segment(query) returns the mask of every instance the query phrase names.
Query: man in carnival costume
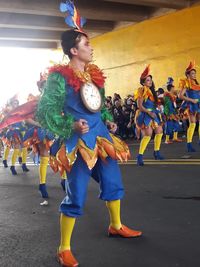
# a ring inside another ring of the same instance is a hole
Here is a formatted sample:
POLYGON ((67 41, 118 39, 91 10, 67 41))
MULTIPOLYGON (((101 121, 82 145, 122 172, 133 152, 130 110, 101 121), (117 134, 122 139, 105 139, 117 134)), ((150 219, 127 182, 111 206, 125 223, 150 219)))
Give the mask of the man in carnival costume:
POLYGON ((69 12, 65 20, 67 24, 75 29, 66 31, 62 34, 61 41, 63 52, 69 57, 70 61, 68 65, 59 65, 52 67, 49 71, 49 75, 43 95, 38 106, 38 119, 42 127, 46 128, 60 137, 60 139, 57 143, 57 150, 54 149, 55 160, 59 163, 59 167, 63 167, 67 171, 66 188, 66 196, 60 206, 61 217, 60 215, 61 240, 57 255, 59 261, 62 266, 70 267, 79 265, 71 251, 70 242, 76 218, 83 214, 83 208, 86 198, 88 183, 91 176, 100 184, 100 199, 104 200, 109 211, 110 217, 110 225, 108 230, 109 236, 134 237, 141 236, 142 232, 133 230, 121 224, 120 215, 120 201, 124 195, 124 190, 118 165, 117 160, 127 160, 130 155, 127 145, 108 131, 106 124, 114 133, 117 127, 112 121, 112 117, 107 111, 103 105, 104 98, 104 86, 105 78, 101 70, 96 66, 91 64, 93 51, 90 45, 87 34, 82 29, 84 21, 79 15, 75 7, 70 0, 60 6, 62 12, 69 12))

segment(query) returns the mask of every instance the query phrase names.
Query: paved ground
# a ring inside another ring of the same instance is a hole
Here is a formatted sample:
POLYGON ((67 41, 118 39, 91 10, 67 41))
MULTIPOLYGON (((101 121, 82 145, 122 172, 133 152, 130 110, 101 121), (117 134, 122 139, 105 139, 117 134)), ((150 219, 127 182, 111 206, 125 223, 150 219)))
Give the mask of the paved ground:
MULTIPOLYGON (((141 229, 144 233, 143 237, 136 239, 111 239, 107 237, 108 214, 103 202, 98 199, 98 187, 92 180, 89 186, 88 195, 84 216, 77 221, 72 241, 72 248, 82 267, 194 267, 200 267, 200 165, 200 147, 196 146, 199 151, 189 157, 183 144, 174 144, 169 146, 165 145, 162 146, 163 155, 170 159, 163 162, 156 162, 152 160, 152 144, 148 149, 146 154, 147 164, 143 167, 136 167, 134 160, 125 165, 120 165, 127 194, 122 202, 122 222, 136 229, 141 229)), ((37 167, 31 165, 29 174, 23 174, 19 165, 17 169, 20 175, 11 177, 9 170, 0 166, 0 267, 58 267, 55 258, 56 248, 59 242, 59 221, 58 206, 64 196, 59 183, 59 177, 48 170, 48 186, 50 197, 50 203, 48 207, 41 207, 39 203, 41 199, 37 191, 37 167)), ((135 158, 138 145, 133 144, 130 148, 134 150, 133 158, 135 158)))

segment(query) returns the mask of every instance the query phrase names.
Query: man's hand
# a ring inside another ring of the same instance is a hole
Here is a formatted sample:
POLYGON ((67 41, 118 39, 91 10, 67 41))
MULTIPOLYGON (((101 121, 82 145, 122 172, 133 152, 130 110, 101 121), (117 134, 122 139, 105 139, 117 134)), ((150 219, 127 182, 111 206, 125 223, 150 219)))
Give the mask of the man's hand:
POLYGON ((191 99, 190 102, 194 103, 192 104, 196 104, 200 101, 197 99, 191 99))
POLYGON ((116 132, 117 128, 117 124, 113 122, 107 121, 106 123, 110 132, 114 134, 116 132))
POLYGON ((74 122, 74 130, 79 133, 82 134, 84 134, 88 132, 89 131, 89 127, 86 120, 82 119, 81 119, 78 121, 74 122))

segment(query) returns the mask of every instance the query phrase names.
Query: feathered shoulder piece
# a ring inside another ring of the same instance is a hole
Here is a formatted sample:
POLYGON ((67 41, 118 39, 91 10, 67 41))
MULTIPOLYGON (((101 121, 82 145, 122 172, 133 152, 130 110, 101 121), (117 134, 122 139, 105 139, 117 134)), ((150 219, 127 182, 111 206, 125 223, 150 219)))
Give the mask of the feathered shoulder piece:
POLYGON ((104 86, 105 80, 106 78, 103 73, 96 65, 92 64, 88 64, 86 67, 85 72, 76 71, 68 65, 56 65, 50 68, 49 71, 49 75, 53 73, 58 73, 62 75, 66 80, 68 84, 72 87, 73 87, 76 92, 79 91, 83 84, 87 82, 88 81, 87 78, 90 77, 90 78, 95 85, 99 88, 103 88, 104 86))
POLYGON ((89 64, 86 69, 90 75, 92 80, 96 86, 100 87, 98 88, 103 88, 105 83, 106 77, 103 72, 97 65, 93 64, 89 64))
POLYGON ((154 99, 153 95, 151 91, 148 87, 144 86, 143 87, 139 87, 136 91, 135 95, 134 96, 136 101, 138 98, 142 98, 141 97, 145 100, 149 99, 148 98, 152 101, 154 101, 154 99))
POLYGON ((181 90, 186 88, 190 88, 190 83, 189 79, 185 78, 181 78, 179 81, 179 87, 181 90))
POLYGON ((135 89, 134 96, 135 100, 136 100, 141 97, 143 97, 145 89, 144 87, 139 87, 136 91, 135 89))

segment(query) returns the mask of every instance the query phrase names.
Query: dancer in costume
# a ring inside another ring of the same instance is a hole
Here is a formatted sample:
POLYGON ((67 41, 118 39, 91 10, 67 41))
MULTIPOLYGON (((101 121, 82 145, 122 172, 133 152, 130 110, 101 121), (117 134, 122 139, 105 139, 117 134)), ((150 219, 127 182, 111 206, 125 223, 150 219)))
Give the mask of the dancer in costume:
POLYGON ((23 146, 23 136, 25 133, 27 128, 26 127, 25 123, 21 122, 20 123, 16 123, 10 126, 9 125, 9 129, 6 134, 6 139, 7 137, 8 142, 10 142, 10 147, 13 147, 13 153, 11 159, 11 165, 10 169, 12 174, 17 176, 17 172, 15 168, 15 164, 18 157, 19 163, 22 163, 22 168, 23 172, 28 172, 29 170, 26 165, 27 157, 27 148, 23 146), (21 162, 20 160, 21 157, 21 162))
POLYGON ((179 139, 178 136, 178 131, 180 130, 180 126, 179 123, 180 119, 177 110, 177 106, 176 102, 177 98, 175 87, 173 83, 174 82, 173 78, 169 77, 167 83, 167 89, 168 91, 164 93, 164 112, 166 119, 166 137, 165 144, 170 144, 174 142, 182 142, 182 139, 179 139), (173 136, 172 140, 169 139, 173 136))
MULTIPOLYGON (((24 146, 28 147, 32 147, 34 153, 38 153, 40 158, 39 171, 39 190, 44 201, 39 204, 44 205, 48 205, 48 200, 49 196, 47 191, 46 182, 47 170, 49 159, 49 150, 52 144, 54 139, 54 135, 48 131, 42 128, 40 124, 38 123, 36 117, 29 119, 28 118, 27 123, 29 123, 29 129, 24 136, 23 141, 24 146)), ((38 88, 41 93, 46 80, 46 79, 45 75, 40 75, 40 81, 37 82, 38 88)), ((31 93, 28 97, 28 101, 39 100, 39 96, 33 96, 31 93)))
POLYGON ((149 142, 150 142, 153 131, 155 132, 154 145, 154 158, 157 160, 162 160, 164 159, 160 152, 160 147, 163 134, 162 123, 162 119, 161 114, 159 110, 159 105, 157 96, 152 78, 152 75, 150 75, 150 65, 145 68, 145 69, 140 78, 140 82, 142 86, 137 91, 135 95, 135 101, 136 99, 139 111, 136 116, 136 121, 137 127, 141 129, 142 135, 142 139, 140 143, 139 152, 137 156, 137 163, 140 167, 144 165, 143 156, 145 150, 149 142))
MULTIPOLYGON (((11 148, 13 148, 13 153, 11 159, 11 165, 10 170, 13 175, 17 175, 17 172, 15 168, 15 164, 18 156, 19 162, 20 163, 22 163, 22 168, 23 172, 28 172, 29 170, 26 165, 27 155, 27 149, 23 146, 22 141, 26 128, 24 122, 19 122, 17 123, 11 124, 8 128, 8 129, 4 136, 4 141, 6 145, 6 147, 4 153, 3 163, 5 168, 9 167, 8 166, 7 161, 9 153, 11 148)), ((6 115, 20 105, 19 102, 16 95, 10 99, 8 104, 7 105, 4 116, 8 116, 6 115)))
MULTIPOLYGON (((9 143, 6 137, 6 134, 8 130, 8 128, 5 128, 1 130, 1 134, 2 140, 4 144, 4 149, 3 162, 4 168, 8 168, 8 164, 7 162, 10 151, 10 141, 9 143)), ((18 97, 16 95, 10 99, 4 108, 2 108, 1 112, 1 116, 0 121, 2 122, 9 111, 15 108, 15 102, 17 102, 12 100, 14 100, 18 97), (13 107, 12 105, 13 103, 13 107)), ((17 104, 18 106, 18 103, 17 104)))
MULTIPOLYGON (((191 61, 185 72, 186 78, 180 80, 180 90, 181 88, 180 94, 180 98, 184 101, 182 105, 182 109, 185 109, 185 111, 188 117, 189 121, 189 126, 187 132, 187 151, 190 152, 195 152, 195 150, 192 145, 192 141, 196 125, 197 119, 198 118, 199 120, 200 116, 199 114, 200 112, 200 86, 196 78, 196 71, 195 64, 191 61)), ((200 127, 199 129, 199 136, 200 134, 200 127)))
POLYGON ((104 85, 105 77, 98 67, 90 63, 92 59, 92 51, 87 34, 82 31, 80 23, 84 20, 78 16, 78 12, 70 0, 65 3, 61 3, 61 10, 69 13, 66 22, 74 26, 75 29, 66 31, 62 34, 62 47, 65 54, 69 56, 70 62, 68 65, 58 65, 49 70, 49 75, 44 92, 38 107, 38 118, 41 125, 56 134, 60 136, 61 140, 56 157, 63 166, 67 172, 66 187, 66 191, 67 195, 60 205, 60 212, 61 242, 58 251, 58 259, 61 265, 67 267, 78 266, 78 262, 74 257, 71 251, 70 244, 71 237, 76 219, 83 214, 83 209, 86 198, 88 183, 91 176, 100 184, 100 198, 106 202, 110 215, 110 225, 108 230, 109 236, 135 237, 140 236, 142 232, 132 230, 121 224, 120 215, 120 201, 124 195, 124 189, 122 184, 120 171, 116 159, 127 160, 130 155, 127 145, 108 131, 106 123, 113 132, 118 128, 111 120, 111 116, 102 105, 104 98, 104 85))

